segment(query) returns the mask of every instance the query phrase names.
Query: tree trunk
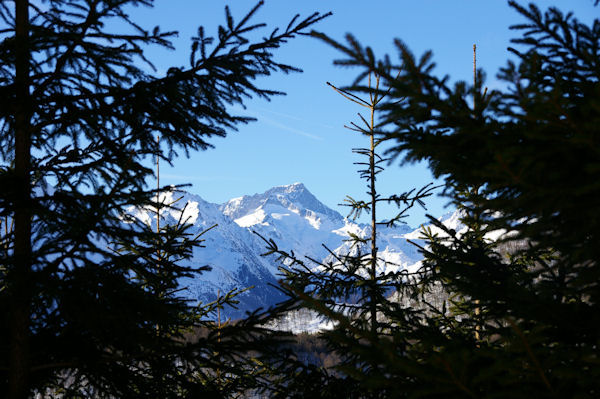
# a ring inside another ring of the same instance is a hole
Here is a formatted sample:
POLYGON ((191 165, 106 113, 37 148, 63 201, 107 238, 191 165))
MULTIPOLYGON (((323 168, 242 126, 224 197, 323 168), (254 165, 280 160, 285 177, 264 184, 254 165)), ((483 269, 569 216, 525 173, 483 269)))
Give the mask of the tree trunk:
POLYGON ((377 270, 377 257, 376 228, 377 224, 376 213, 376 188, 375 183, 376 179, 375 166, 375 152, 374 127, 375 99, 372 103, 370 110, 370 147, 369 160, 370 182, 371 208, 371 267, 370 276, 372 285, 371 300, 371 329, 373 334, 376 335, 377 331, 377 304, 376 300, 377 270))
POLYGON ((28 37, 29 29, 28 0, 16 0, 16 41, 15 88, 16 92, 15 125, 15 161, 16 195, 14 199, 14 263, 9 277, 10 301, 10 341, 8 395, 8 399, 24 399, 28 397, 29 353, 29 328, 31 295, 30 286, 32 252, 31 243, 31 219, 32 215, 31 204, 31 183, 30 178, 31 150, 31 115, 29 85, 29 75, 30 61, 28 37))

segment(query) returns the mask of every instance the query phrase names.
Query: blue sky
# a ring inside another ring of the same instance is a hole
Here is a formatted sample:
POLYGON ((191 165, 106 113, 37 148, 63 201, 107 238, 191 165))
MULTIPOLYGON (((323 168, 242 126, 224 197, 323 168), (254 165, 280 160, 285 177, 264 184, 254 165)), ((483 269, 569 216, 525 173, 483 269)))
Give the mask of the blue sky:
MULTIPOLYGON (((360 160, 350 149, 368 145, 366 138, 343 128, 344 124, 357 119, 358 106, 345 100, 326 85, 327 80, 341 87, 351 82, 358 71, 333 66, 332 61, 340 55, 335 50, 314 38, 301 37, 289 42, 275 53, 277 60, 302 68, 302 74, 275 75, 261 81, 263 86, 287 92, 286 96, 274 97, 271 102, 256 99, 248 101, 246 110, 238 109, 239 113, 258 118, 257 122, 242 126, 224 138, 216 138, 211 141, 216 148, 175 158, 173 167, 161 166, 161 182, 168 184, 191 183, 190 191, 212 202, 223 202, 231 198, 264 191, 273 186, 302 182, 321 201, 344 214, 348 210, 337 206, 347 195, 366 199, 364 182, 359 179, 354 162, 360 160)), ((378 55, 390 54, 393 60, 397 59, 392 40, 399 37, 418 55, 429 49, 433 50, 437 74, 449 74, 452 80, 472 80, 472 45, 477 44, 478 67, 484 69, 488 74, 487 87, 496 87, 495 73, 507 60, 509 40, 517 34, 509 30, 509 25, 524 21, 504 0, 421 0, 372 0, 368 2, 349 0, 305 0, 298 2, 283 0, 267 0, 255 18, 255 22, 265 22, 270 27, 285 26, 296 13, 306 16, 315 11, 332 11, 333 15, 313 28, 341 41, 346 33, 351 32, 365 45, 371 46, 378 55)), ((224 22, 224 5, 229 4, 233 15, 239 18, 254 5, 254 1, 222 1, 158 0, 154 9, 133 9, 131 16, 145 27, 160 25, 162 30, 179 30, 175 51, 151 50, 148 55, 161 72, 172 66, 187 66, 190 39, 199 25, 204 25, 208 33, 215 34, 217 24, 224 22)), ((381 194, 399 193, 434 181, 426 165, 401 166, 393 163, 379 178, 378 187, 381 194)), ((542 9, 555 4, 565 12, 569 6, 579 19, 588 22, 598 15, 599 8, 593 8, 593 0, 557 1, 536 1, 542 9)), ((436 196, 428 200, 428 212, 437 216, 447 211, 445 198, 436 196)), ((423 210, 414 210, 406 222, 415 227, 425 220, 423 210)), ((391 216, 392 209, 384 209, 379 213, 383 218, 391 216)))

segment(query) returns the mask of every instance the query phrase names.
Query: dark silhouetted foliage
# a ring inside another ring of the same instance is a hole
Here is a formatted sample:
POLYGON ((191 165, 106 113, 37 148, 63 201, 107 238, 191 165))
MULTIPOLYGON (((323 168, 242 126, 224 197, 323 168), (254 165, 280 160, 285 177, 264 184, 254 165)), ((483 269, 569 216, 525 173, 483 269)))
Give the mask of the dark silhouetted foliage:
POLYGON ((160 135, 159 157, 169 163, 176 154, 210 148, 209 138, 222 135, 253 118, 230 114, 230 105, 241 104, 250 96, 268 98, 282 93, 256 86, 256 79, 273 73, 299 71, 295 67, 277 62, 272 52, 289 39, 306 33, 306 29, 325 16, 316 13, 304 19, 296 17, 283 29, 266 32, 261 40, 250 39, 266 25, 252 22, 262 1, 238 23, 226 8, 225 23, 212 38, 200 27, 192 42, 188 66, 172 66, 164 76, 156 73, 143 51, 149 46, 172 48, 170 40, 176 33, 141 27, 127 14, 132 7, 153 5, 153 0, 73 0, 0 2, 0 152, 2 159, 0 207, 2 222, 0 276, 0 391, 12 399, 28 397, 38 393, 68 397, 214 397, 260 385, 260 374, 237 353, 247 353, 263 330, 256 327, 257 315, 190 343, 182 338, 187 329, 199 326, 201 317, 216 304, 198 309, 177 295, 178 279, 200 272, 200 267, 183 267, 179 265, 200 243, 200 238, 191 236, 186 221, 154 231, 138 223, 127 223, 123 216, 136 207, 158 206, 155 192, 145 185, 154 172, 148 167, 150 157, 157 155, 155 136, 160 135))
MULTIPOLYGON (((401 65, 394 65, 387 57, 379 61, 351 35, 345 45, 320 34, 314 34, 346 54, 338 64, 362 68, 355 83, 345 90, 355 94, 373 92, 363 81, 368 74, 377 73, 391 89, 381 107, 386 128, 377 135, 392 146, 387 155, 409 161, 427 161, 436 176, 446 181, 446 193, 463 211, 464 231, 456 232, 431 219, 444 233, 423 232, 428 242, 421 248, 425 258, 418 274, 398 280, 397 296, 379 298, 380 323, 376 334, 359 327, 349 313, 331 311, 342 291, 320 291, 329 281, 318 282, 314 272, 290 273, 288 286, 305 304, 338 323, 338 327, 326 335, 334 348, 344 347, 346 359, 354 358, 354 364, 345 362, 343 371, 358 382, 360 397, 461 398, 593 398, 600 395, 599 340, 600 222, 600 188, 598 184, 600 107, 600 20, 588 26, 553 7, 543 12, 534 5, 522 6, 511 0, 510 4, 526 21, 511 28, 520 33, 510 51, 514 57, 497 75, 504 88, 486 91, 484 72, 478 71, 475 87, 463 81, 450 86, 448 77, 436 77, 431 51, 417 59, 404 42, 396 40, 401 65), (431 293, 441 289, 447 300, 433 304, 431 293)), ((342 268, 328 270, 344 284, 342 268)))

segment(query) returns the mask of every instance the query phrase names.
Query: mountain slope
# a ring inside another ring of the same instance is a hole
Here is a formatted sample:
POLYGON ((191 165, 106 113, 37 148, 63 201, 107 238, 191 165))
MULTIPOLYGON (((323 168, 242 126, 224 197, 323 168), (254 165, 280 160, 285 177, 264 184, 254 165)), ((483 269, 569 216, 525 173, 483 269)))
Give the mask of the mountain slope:
MULTIPOLYGON (((349 253, 351 245, 349 232, 365 238, 370 234, 370 227, 345 218, 316 199, 302 183, 295 183, 291 185, 275 187, 263 193, 233 199, 220 206, 223 213, 229 216, 240 226, 256 232, 267 238, 273 238, 281 249, 320 260, 331 260, 330 250, 337 255, 349 253)), ((380 271, 382 273, 410 267, 418 262, 421 257, 416 247, 406 241, 404 235, 414 231, 409 226, 401 225, 394 228, 379 227, 378 232, 378 245, 381 257, 386 263, 382 264, 380 271)))
POLYGON ((300 182, 291 185, 275 187, 262 194, 257 194, 234 199, 221 206, 221 210, 241 227, 254 231, 266 238, 273 238, 282 249, 292 250, 296 253, 322 259, 328 254, 323 245, 329 248, 336 248, 347 235, 342 232, 346 222, 338 212, 332 210, 321 203, 300 182))
MULTIPOLYGON (((216 224, 217 226, 203 235, 205 248, 196 248, 187 264, 196 267, 208 265, 213 269, 196 277, 181 279, 182 292, 187 298, 204 303, 214 301, 219 293, 224 294, 233 289, 253 288, 239 295, 240 305, 239 309, 227 309, 224 313, 225 317, 238 318, 243 316, 246 311, 268 306, 285 298, 271 285, 276 283, 275 273, 277 269, 274 261, 260 256, 262 241, 246 229, 240 227, 221 212, 218 205, 204 201, 200 196, 185 193, 165 193, 160 200, 169 205, 176 198, 182 197, 173 207, 185 209, 182 219, 192 224, 191 233, 197 234, 216 224)), ((161 223, 175 223, 181 216, 181 212, 174 209, 165 208, 161 209, 161 223)), ((150 210, 137 210, 136 216, 147 223, 154 225, 156 221, 156 214, 150 210)))
MULTIPOLYGON (((175 207, 184 209, 184 214, 175 209, 163 208, 161 212, 161 223, 175 223, 180 217, 193 225, 192 231, 197 234, 216 224, 218 225, 203 236, 205 248, 196 248, 188 264, 198 267, 209 265, 212 270, 192 279, 182 279, 183 295, 194 301, 206 302, 213 301, 217 296, 235 288, 255 287, 239 295, 239 309, 228 309, 223 312, 225 317, 240 318, 245 312, 267 307, 284 299, 275 287, 279 265, 274 258, 260 256, 265 250, 264 242, 254 232, 274 241, 284 250, 319 260, 326 260, 331 252, 338 254, 347 253, 350 249, 349 232, 365 237, 370 233, 370 227, 350 220, 324 205, 301 182, 289 185, 275 187, 263 193, 239 197, 220 205, 207 202, 198 196, 184 192, 180 194, 166 193, 161 200, 168 204, 181 195, 175 207)), ((378 244, 380 257, 385 261, 379 271, 385 272, 418 267, 421 256, 415 246, 407 242, 407 238, 418 239, 419 232, 405 225, 394 228, 379 227, 378 232, 378 244)), ((151 225, 156 224, 156 216, 152 210, 131 210, 136 217, 151 225)), ((447 223, 456 223, 456 218, 451 217, 447 223)))

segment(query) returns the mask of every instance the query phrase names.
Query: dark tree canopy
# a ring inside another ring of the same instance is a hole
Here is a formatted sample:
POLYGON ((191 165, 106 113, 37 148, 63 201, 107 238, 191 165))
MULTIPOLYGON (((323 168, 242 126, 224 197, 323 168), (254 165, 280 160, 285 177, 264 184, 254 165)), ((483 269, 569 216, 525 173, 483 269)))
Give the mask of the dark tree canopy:
MULTIPOLYGON (((456 232, 431 219, 445 234, 423 233, 427 243, 420 248, 425 257, 418 275, 397 278, 396 295, 380 298, 378 334, 357 328, 351 313, 333 313, 330 308, 340 300, 339 292, 318 290, 328 283, 310 279, 316 272, 289 273, 290 287, 308 307, 339 323, 333 333, 324 334, 334 348, 343 348, 342 356, 355 363, 343 363, 343 371, 357 382, 357 397, 497 398, 564 397, 594 398, 600 394, 599 348, 600 214, 600 188, 598 184, 600 108, 600 21, 596 19, 589 27, 554 7, 544 11, 512 1, 508 2, 526 21, 511 28, 520 36, 513 41, 512 59, 498 74, 506 89, 486 90, 484 71, 478 71, 474 86, 462 81, 451 86, 449 77, 436 77, 431 51, 417 58, 403 41, 395 40, 401 63, 395 66, 389 57, 379 60, 350 34, 344 44, 319 33, 314 34, 341 51, 346 56, 335 63, 360 68, 356 81, 344 90, 357 95, 374 92, 364 81, 369 74, 377 73, 391 89, 380 108, 385 115, 378 136, 392 147, 386 155, 408 162, 426 160, 436 176, 446 180, 446 193, 463 212, 464 231, 456 232)), ((342 268, 329 272, 342 280, 342 268)))
POLYGON ((398 97, 403 91, 411 95, 398 106, 390 106, 388 115, 398 126, 396 132, 387 137, 398 144, 391 152, 404 155, 408 161, 429 160, 436 176, 444 177, 450 186, 469 184, 483 187, 481 202, 474 206, 484 208, 493 228, 508 226, 533 242, 553 247, 572 262, 596 261, 600 255, 598 245, 598 208, 600 195, 595 179, 598 160, 598 82, 600 77, 597 48, 600 37, 600 23, 596 21, 592 26, 583 25, 571 14, 564 14, 555 7, 543 12, 533 5, 525 8, 512 1, 512 6, 528 20, 511 28, 522 33, 522 38, 514 39, 515 48, 508 48, 517 58, 517 62, 509 61, 497 77, 508 85, 505 91, 484 91, 484 74, 480 72, 478 87, 472 88, 462 82, 448 88, 447 81, 428 74, 431 61, 422 59, 420 64, 402 43, 397 42, 407 75, 396 85, 398 97), (477 105, 473 111, 473 100, 477 105))
POLYGON ((200 27, 192 41, 188 66, 173 66, 163 77, 152 72, 152 63, 143 54, 148 45, 173 48, 169 40, 177 32, 164 32, 158 27, 147 30, 126 13, 133 6, 152 6, 153 0, 69 0, 0 2, 0 123, 2 248, 0 266, 0 390, 12 398, 25 398, 37 392, 63 393, 66 397, 96 395, 100 397, 187 397, 205 390, 216 392, 228 384, 206 372, 222 366, 224 375, 235 377, 237 373, 215 359, 231 355, 207 344, 234 345, 240 338, 223 330, 218 341, 212 335, 190 347, 182 337, 186 329, 196 327, 204 309, 196 310, 176 294, 177 279, 200 271, 178 266, 178 260, 189 256, 201 240, 188 234, 186 224, 162 228, 158 234, 137 223, 125 223, 123 216, 130 207, 160 206, 145 181, 154 174, 147 164, 152 155, 170 161, 176 153, 210 148, 209 138, 224 135, 252 118, 230 114, 230 107, 254 96, 268 98, 281 93, 255 85, 256 78, 276 72, 294 72, 300 69, 277 62, 272 52, 292 37, 306 34, 307 29, 325 16, 316 13, 303 19, 295 16, 284 29, 270 30, 257 42, 247 38, 266 26, 253 21, 262 1, 238 22, 225 7, 225 23, 212 38, 200 27))

